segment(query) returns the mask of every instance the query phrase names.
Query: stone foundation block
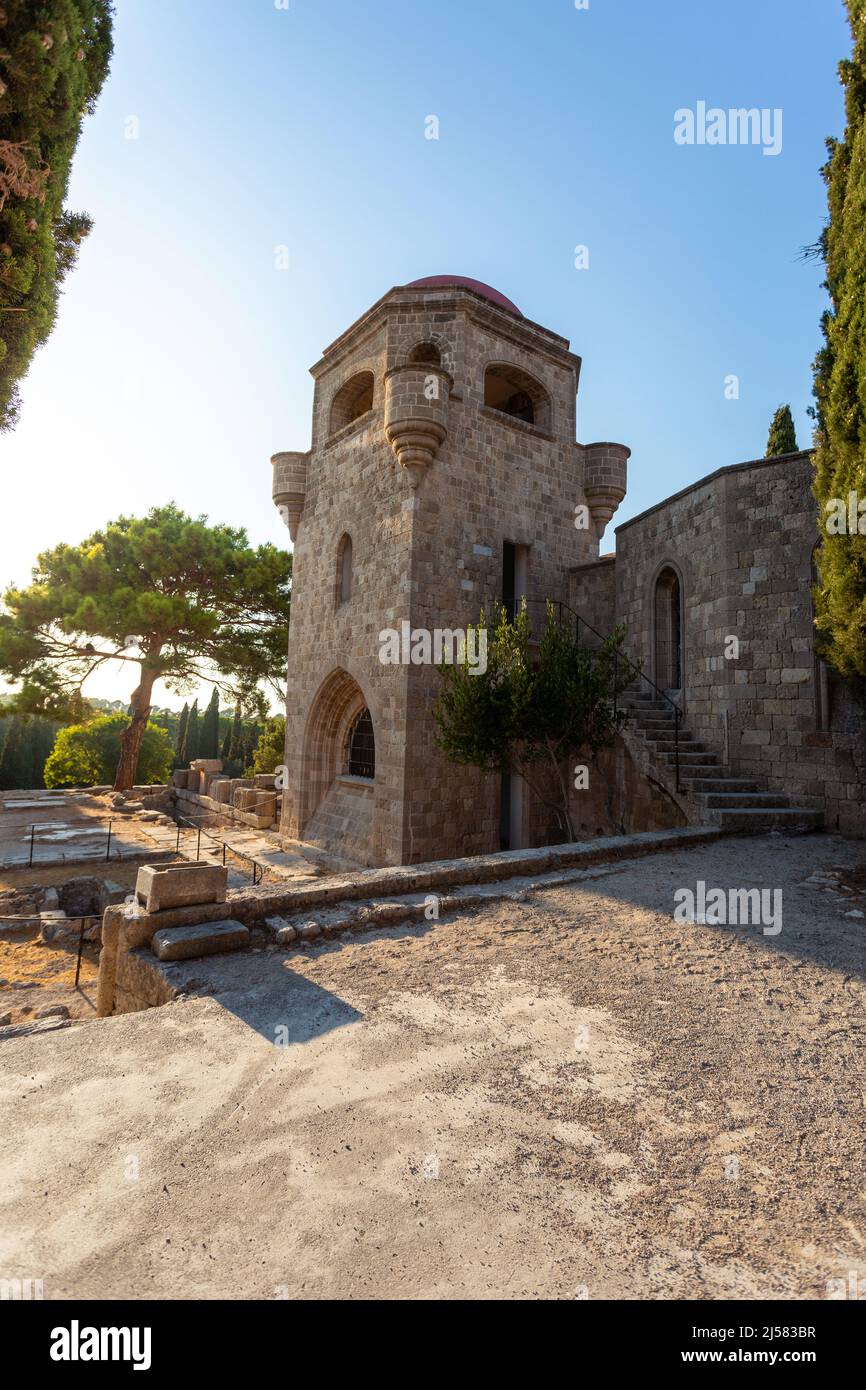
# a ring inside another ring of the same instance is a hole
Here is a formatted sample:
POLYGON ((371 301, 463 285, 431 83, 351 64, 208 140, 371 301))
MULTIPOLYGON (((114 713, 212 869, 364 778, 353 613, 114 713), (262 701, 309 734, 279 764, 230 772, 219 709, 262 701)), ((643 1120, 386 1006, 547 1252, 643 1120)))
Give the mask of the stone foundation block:
POLYGON ((136 893, 138 901, 144 905, 148 913, 187 905, 221 903, 226 900, 227 886, 227 867, 200 863, 160 866, 146 865, 137 870, 136 893))
POLYGON ((193 926, 170 928, 161 928, 154 933, 151 943, 152 950, 161 961, 181 960, 241 949, 249 944, 250 934, 247 928, 237 921, 223 920, 193 926))

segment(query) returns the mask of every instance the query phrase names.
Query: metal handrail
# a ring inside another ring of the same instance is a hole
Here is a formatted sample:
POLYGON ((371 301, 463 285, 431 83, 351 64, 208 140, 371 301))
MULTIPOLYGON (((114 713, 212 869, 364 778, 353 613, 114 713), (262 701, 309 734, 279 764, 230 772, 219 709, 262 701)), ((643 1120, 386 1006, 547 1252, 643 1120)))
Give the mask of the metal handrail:
POLYGON ((184 821, 187 827, 197 830, 198 836, 196 857, 200 858, 201 835, 203 833, 216 844, 222 847, 223 866, 226 864, 226 851, 251 863, 253 867, 253 886, 259 882, 259 872, 263 878, 268 866, 242 851, 238 850, 226 841, 210 833, 208 829, 195 821, 178 813, 176 817, 178 829, 176 840, 176 851, 180 853, 180 834, 184 821))
MULTIPOLYGON (((579 647, 581 625, 604 643, 610 638, 597 631, 590 623, 567 604, 560 600, 546 599, 528 599, 523 597, 519 600, 490 600, 491 609, 496 605, 504 607, 512 622, 521 606, 543 606, 546 612, 548 608, 556 608, 561 624, 563 612, 570 614, 575 620, 575 639, 579 647)), ((631 657, 625 656, 632 675, 646 682, 660 698, 674 710, 675 726, 675 784, 677 794, 681 794, 679 731, 680 721, 684 713, 680 705, 663 691, 656 684, 631 657)), ((617 699, 614 695, 614 711, 617 712, 617 699)))

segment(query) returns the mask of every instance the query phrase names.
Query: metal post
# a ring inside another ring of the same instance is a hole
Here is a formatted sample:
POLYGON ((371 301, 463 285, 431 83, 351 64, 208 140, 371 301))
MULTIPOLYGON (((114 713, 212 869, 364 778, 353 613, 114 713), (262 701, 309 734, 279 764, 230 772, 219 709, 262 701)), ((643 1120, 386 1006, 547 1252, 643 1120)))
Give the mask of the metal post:
POLYGON ((201 855, 200 849, 201 841, 201 831, 200 826, 198 830, 197 843, 197 852, 196 859, 200 861, 201 855))
POLYGON ((106 861, 108 861, 110 857, 110 852, 112 828, 112 820, 109 818, 108 827, 106 854, 106 861))
POLYGON ((86 919, 81 918, 80 928, 76 969, 75 980, 75 988, 78 988, 79 982, 83 943, 84 928, 86 919))
POLYGON ((222 848, 223 850, 222 861, 223 859, 223 867, 226 863, 226 842, 223 842, 222 848))
POLYGON ((177 826, 176 845, 176 853, 179 853, 179 847, 181 827, 179 821, 177 826))
POLYGON ((34 849, 35 824, 34 822, 31 826, 29 861, 29 866, 32 866, 34 849))

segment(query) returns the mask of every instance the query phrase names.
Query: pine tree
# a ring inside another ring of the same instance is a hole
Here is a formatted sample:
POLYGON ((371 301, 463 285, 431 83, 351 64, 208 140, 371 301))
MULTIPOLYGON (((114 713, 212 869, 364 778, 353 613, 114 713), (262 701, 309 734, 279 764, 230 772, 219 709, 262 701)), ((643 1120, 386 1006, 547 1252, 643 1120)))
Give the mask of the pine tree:
POLYGON ((219 755, 219 691, 214 685, 210 700, 202 720, 200 733, 199 756, 208 759, 216 759, 219 755))
POLYGON ((830 523, 832 515, 848 508, 852 492, 860 505, 866 497, 866 343, 866 220, 862 214, 866 197, 866 0, 847 0, 854 43, 853 56, 840 64, 840 79, 845 90, 846 128, 843 140, 828 140, 828 159, 822 171, 828 188, 829 220, 819 244, 824 261, 831 307, 823 317, 824 342, 815 360, 815 495, 819 505, 820 550, 816 558, 820 578, 814 595, 822 655, 845 676, 866 683, 866 516, 859 519, 855 533, 830 523))
POLYGON ((174 755, 175 766, 180 767, 184 766, 183 759, 183 755, 185 751, 185 744, 186 734, 189 716, 189 707, 187 702, 185 702, 180 715, 174 755))
POLYGON ((195 699, 188 715, 182 754, 182 767, 188 767, 193 760, 199 757, 200 734, 199 729, 199 716, 197 699, 195 699))
POLYGON ((20 407, 17 383, 26 372, 36 348, 48 338, 56 316, 60 283, 75 263, 80 242, 91 229, 90 218, 64 209, 72 162, 84 115, 92 111, 107 74, 112 51, 112 0, 21 0, 0 10, 0 290, 0 431, 14 426, 20 407))
POLYGON ((794 423, 791 411, 790 405, 784 404, 777 409, 770 428, 765 457, 770 458, 797 452, 798 448, 794 423))

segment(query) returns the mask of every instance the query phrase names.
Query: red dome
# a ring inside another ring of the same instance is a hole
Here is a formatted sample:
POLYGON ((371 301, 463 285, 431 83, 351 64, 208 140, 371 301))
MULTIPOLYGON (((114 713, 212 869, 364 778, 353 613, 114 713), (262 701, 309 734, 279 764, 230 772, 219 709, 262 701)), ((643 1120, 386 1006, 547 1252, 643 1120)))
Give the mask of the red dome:
POLYGON ((517 306, 493 287, 475 279, 460 276, 438 275, 422 278, 411 282, 405 288, 436 288, 450 286, 459 286, 467 288, 484 297, 493 303, 521 317, 521 312, 517 306))

